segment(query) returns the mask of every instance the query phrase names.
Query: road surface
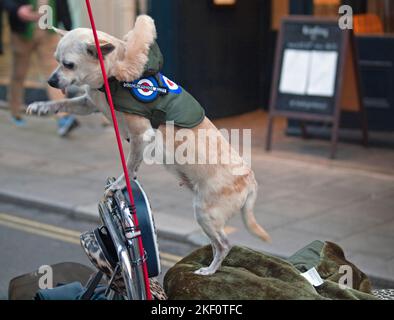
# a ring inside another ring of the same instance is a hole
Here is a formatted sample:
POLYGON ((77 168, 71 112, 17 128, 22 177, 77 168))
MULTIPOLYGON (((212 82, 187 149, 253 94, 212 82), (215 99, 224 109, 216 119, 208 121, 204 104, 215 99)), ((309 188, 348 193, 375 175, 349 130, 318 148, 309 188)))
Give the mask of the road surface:
MULTIPOLYGON (((49 265, 61 262, 76 262, 92 266, 79 244, 79 233, 96 228, 94 223, 85 221, 60 214, 8 204, 0 203, 0 300, 8 298, 8 286, 9 280, 17 276, 35 271, 42 265, 49 265)), ((168 268, 181 258, 191 252, 195 248, 187 244, 184 244, 166 239, 159 238, 162 267, 163 272, 159 278, 161 282, 168 268)))

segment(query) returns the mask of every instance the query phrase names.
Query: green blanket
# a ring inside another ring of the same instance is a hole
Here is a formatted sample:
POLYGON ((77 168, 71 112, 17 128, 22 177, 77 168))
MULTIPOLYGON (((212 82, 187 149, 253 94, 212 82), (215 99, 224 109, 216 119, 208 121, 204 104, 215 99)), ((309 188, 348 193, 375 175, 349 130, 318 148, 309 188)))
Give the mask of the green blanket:
POLYGON ((250 299, 276 300, 293 299, 323 300, 330 299, 346 299, 353 300, 376 299, 370 293, 370 284, 368 279, 356 266, 345 259, 342 249, 336 245, 328 242, 324 243, 317 241, 298 252, 287 261, 273 256, 242 247, 233 247, 224 261, 220 270, 212 276, 203 276, 195 275, 194 271, 204 266, 208 266, 212 259, 212 252, 210 246, 203 247, 193 252, 179 262, 166 273, 164 280, 164 288, 170 299, 200 300, 231 299, 243 300, 250 299), (349 265, 353 272, 353 289, 342 289, 336 282, 343 275, 338 273, 339 267, 344 264, 349 265), (316 288, 311 285, 300 273, 308 270, 314 265, 324 280, 324 284, 316 288))

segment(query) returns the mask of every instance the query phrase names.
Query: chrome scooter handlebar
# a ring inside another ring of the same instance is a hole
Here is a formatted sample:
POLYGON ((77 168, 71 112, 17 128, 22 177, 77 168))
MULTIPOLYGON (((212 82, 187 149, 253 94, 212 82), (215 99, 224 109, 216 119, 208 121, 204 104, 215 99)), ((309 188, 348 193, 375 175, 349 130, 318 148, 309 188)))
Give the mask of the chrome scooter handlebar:
MULTIPOLYGON (((146 293, 141 256, 138 243, 138 238, 142 235, 135 225, 130 210, 124 197, 121 191, 117 191, 114 195, 100 202, 99 207, 99 211, 102 221, 108 230, 115 247, 118 258, 118 267, 115 272, 120 271, 124 280, 127 296, 124 298, 131 300, 146 300, 146 293)), ((143 256, 145 257, 145 252, 143 256)))

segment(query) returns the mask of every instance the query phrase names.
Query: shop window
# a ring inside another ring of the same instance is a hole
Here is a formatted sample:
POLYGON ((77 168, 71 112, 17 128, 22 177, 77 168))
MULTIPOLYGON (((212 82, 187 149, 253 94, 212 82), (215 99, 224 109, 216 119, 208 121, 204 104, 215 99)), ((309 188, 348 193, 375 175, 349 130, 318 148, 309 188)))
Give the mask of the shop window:
POLYGON ((365 2, 365 6, 354 15, 354 30, 356 34, 375 34, 394 33, 394 4, 392 0, 369 0, 365 2))
POLYGON ((317 16, 328 16, 337 17, 338 15, 338 11, 341 4, 341 0, 314 0, 313 4, 314 6, 314 15, 317 16))
POLYGON ((354 16, 354 32, 357 34, 383 34, 384 30, 382 21, 378 15, 371 13, 368 13, 364 14, 359 14, 354 16))
POLYGON ((313 16, 338 17, 339 7, 342 5, 349 5, 353 8, 354 18, 354 30, 356 34, 375 34, 394 33, 394 0, 306 0, 271 0, 271 30, 279 30, 281 19, 290 13, 303 14, 309 14, 313 11, 313 16))
POLYGON ((390 0, 317 0, 313 1, 314 9, 314 16, 326 16, 337 17, 339 7, 344 4, 349 5, 353 8, 354 18, 354 30, 356 34, 377 34, 390 33, 394 32, 394 1, 390 0))
POLYGON ((394 33, 394 1, 390 0, 369 0, 367 4, 367 10, 368 10, 367 14, 373 15, 379 19, 380 23, 380 27, 384 33, 394 33))

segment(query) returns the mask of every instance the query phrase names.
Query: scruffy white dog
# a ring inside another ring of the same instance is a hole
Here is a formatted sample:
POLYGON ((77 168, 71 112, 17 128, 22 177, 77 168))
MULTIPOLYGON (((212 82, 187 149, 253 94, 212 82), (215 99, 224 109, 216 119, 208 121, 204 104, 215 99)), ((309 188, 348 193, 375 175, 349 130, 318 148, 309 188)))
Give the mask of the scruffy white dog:
MULTIPOLYGON (((196 137, 200 129, 206 129, 209 134, 204 141, 186 141, 192 145, 187 151, 193 150, 200 158, 207 159, 209 150, 215 152, 218 160, 216 164, 178 164, 165 165, 180 178, 181 183, 187 186, 194 193, 194 207, 196 220, 210 240, 213 248, 213 261, 209 266, 196 271, 199 275, 209 275, 215 273, 230 250, 230 246, 224 230, 227 220, 240 212, 249 231, 263 240, 269 241, 269 234, 256 222, 253 212, 257 191, 257 184, 253 172, 241 157, 231 147, 229 143, 205 116, 200 124, 188 130, 196 137), (225 153, 231 154, 231 160, 228 164, 220 161, 225 153), (218 144, 212 148, 207 147, 211 140, 218 144), (209 140, 211 134, 216 135, 215 139, 209 140)), ((65 112, 83 115, 101 110, 110 120, 110 110, 103 92, 98 90, 104 85, 93 37, 92 30, 80 28, 67 32, 55 29, 62 37, 58 45, 55 55, 59 65, 49 80, 50 85, 60 89, 65 93, 75 86, 79 87, 81 91, 72 98, 59 101, 33 103, 28 108, 28 113, 43 115, 65 112)), ((98 33, 101 49, 105 58, 105 67, 109 77, 122 81, 132 82, 141 77, 148 60, 149 51, 156 38, 156 29, 153 20, 147 16, 139 16, 133 30, 128 33, 123 41, 102 32, 98 33)), ((143 159, 143 151, 147 143, 144 139, 144 135, 148 130, 152 130, 151 122, 146 118, 141 116, 117 111, 122 137, 130 141, 130 151, 126 162, 131 176, 135 177, 139 166, 143 159)), ((125 180, 123 174, 106 190, 108 194, 125 186, 125 180)), ((166 142, 166 123, 158 127, 166 142)), ((175 144, 175 149, 182 143, 171 137, 175 144)), ((179 128, 175 126, 173 132, 174 136, 179 128)), ((164 143, 165 154, 173 151, 167 150, 164 143)))

